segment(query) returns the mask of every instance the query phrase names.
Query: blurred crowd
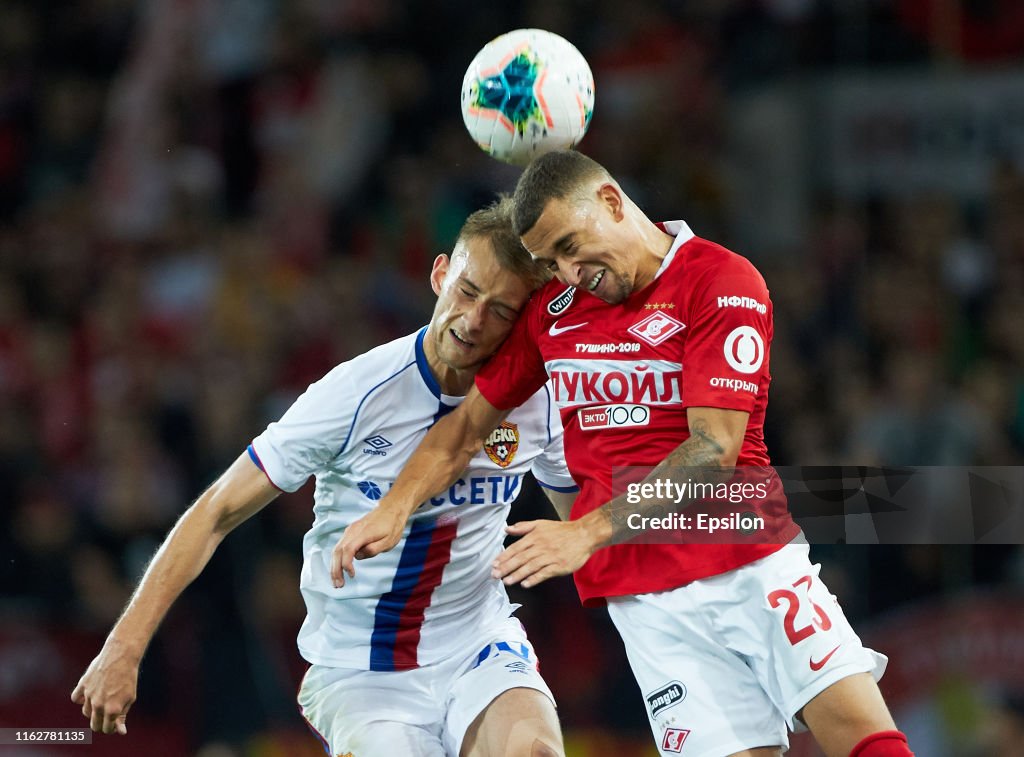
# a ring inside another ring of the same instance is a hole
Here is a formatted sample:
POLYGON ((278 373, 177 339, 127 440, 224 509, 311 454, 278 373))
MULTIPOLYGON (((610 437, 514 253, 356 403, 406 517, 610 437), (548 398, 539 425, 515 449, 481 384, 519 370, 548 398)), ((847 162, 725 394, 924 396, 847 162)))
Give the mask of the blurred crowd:
MULTIPOLYGON (((449 249, 465 215, 513 186, 517 172, 484 156, 464 132, 457 102, 464 68, 480 46, 504 30, 531 25, 561 33, 579 46, 593 66, 598 91, 593 125, 581 148, 607 166, 652 218, 685 218, 698 234, 729 245, 736 241, 727 121, 731 98, 785 78, 857 67, 1020 65, 1024 20, 1013 2, 738 0, 596 2, 539 0, 498 6, 461 0, 90 0, 68 5, 9 0, 0 5, 0 483, 9 500, 0 512, 0 661, 19 629, 76 634, 86 663, 117 616, 156 545, 191 499, 311 382, 337 363, 426 323, 434 300, 426 279, 433 256, 449 249), (950 5, 963 13, 945 26, 932 23, 950 5)), ((1006 159, 993 169, 987 195, 972 202, 938 192, 852 198, 815 186, 807 225, 788 249, 740 248, 765 274, 776 308, 767 434, 776 465, 1020 465, 1024 463, 1024 168, 1006 159)), ((230 755, 259 743, 266 754, 297 753, 306 743, 292 697, 303 666, 292 641, 304 611, 297 589, 301 535, 312 520, 309 488, 281 498, 226 541, 209 568, 172 612, 143 669, 137 718, 173 724, 187 751, 230 755)), ((577 755, 597 744, 647 744, 646 722, 618 641, 603 613, 582 610, 567 579, 518 595, 577 755)), ((850 547, 821 548, 827 579, 855 621, 865 623, 910 601, 985 590, 1022 595, 1024 556, 1018 547, 850 547)), ((0 722, 18 682, 0 662, 0 722)), ((532 490, 518 516, 549 514, 532 490)), ((57 676, 69 693, 81 670, 57 676)), ((60 724, 79 725, 69 704, 60 724)))

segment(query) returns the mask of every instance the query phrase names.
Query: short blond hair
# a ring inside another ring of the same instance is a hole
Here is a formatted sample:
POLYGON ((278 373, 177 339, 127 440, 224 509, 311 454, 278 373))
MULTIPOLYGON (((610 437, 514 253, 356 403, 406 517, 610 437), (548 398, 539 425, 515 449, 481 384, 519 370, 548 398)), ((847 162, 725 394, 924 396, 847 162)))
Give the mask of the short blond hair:
MULTIPOLYGON (((533 289, 539 288, 551 278, 551 272, 544 265, 537 263, 525 248, 512 226, 512 199, 506 195, 500 195, 497 201, 486 207, 469 214, 459 233, 458 242, 465 242, 472 238, 484 238, 490 241, 496 260, 501 268, 521 278, 533 289)), ((456 244, 456 250, 462 249, 463 245, 456 244)))

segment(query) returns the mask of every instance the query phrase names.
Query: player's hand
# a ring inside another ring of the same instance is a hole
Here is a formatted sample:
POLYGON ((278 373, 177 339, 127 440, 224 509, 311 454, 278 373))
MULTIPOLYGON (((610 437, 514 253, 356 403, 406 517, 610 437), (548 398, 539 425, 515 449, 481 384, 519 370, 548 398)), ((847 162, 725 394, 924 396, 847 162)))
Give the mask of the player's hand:
POLYGON ((351 577, 355 576, 354 559, 365 559, 390 550, 400 541, 405 527, 406 519, 392 509, 378 505, 374 510, 355 521, 345 529, 343 535, 334 548, 332 555, 331 574, 335 588, 344 586, 346 572, 351 577))
POLYGON ((597 547, 586 528, 578 521, 563 522, 548 520, 519 522, 506 528, 507 533, 523 537, 502 552, 493 564, 492 576, 503 580, 506 585, 521 583, 523 587, 530 588, 552 577, 570 574, 582 566, 597 547))
POLYGON ((126 716, 136 697, 139 663, 108 639, 100 653, 90 664, 71 694, 71 701, 82 706, 82 713, 90 722, 90 729, 95 732, 126 734, 126 716))

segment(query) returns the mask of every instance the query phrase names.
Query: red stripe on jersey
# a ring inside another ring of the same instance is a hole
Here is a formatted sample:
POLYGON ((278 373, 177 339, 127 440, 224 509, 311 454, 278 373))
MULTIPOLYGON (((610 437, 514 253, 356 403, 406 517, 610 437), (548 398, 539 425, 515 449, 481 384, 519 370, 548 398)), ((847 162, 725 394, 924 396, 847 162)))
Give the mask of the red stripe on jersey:
POLYGON ((456 522, 437 526, 431 535, 431 540, 419 579, 401 613, 396 634, 393 657, 395 670, 403 670, 417 667, 417 651, 426 609, 431 603, 433 592, 441 583, 444 569, 451 559, 451 545, 456 535, 457 527, 456 522))

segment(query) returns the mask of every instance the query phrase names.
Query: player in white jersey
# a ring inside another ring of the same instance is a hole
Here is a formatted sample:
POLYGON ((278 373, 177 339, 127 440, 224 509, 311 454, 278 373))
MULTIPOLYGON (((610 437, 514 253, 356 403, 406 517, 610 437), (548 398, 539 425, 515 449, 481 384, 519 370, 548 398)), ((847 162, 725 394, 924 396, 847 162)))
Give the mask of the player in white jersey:
POLYGON ((120 620, 72 693, 94 731, 126 733, 125 717, 134 699, 140 660, 162 617, 179 594, 199 573, 225 535, 284 491, 294 491, 315 474, 314 523, 303 540, 304 561, 299 585, 308 611, 297 641, 300 653, 311 664, 298 695, 301 711, 330 754, 439 756, 478 755, 562 755, 562 741, 550 691, 538 673, 537 659, 500 581, 491 576, 491 563, 502 548, 506 518, 527 471, 532 471, 564 518, 577 490, 563 460, 561 424, 547 386, 511 415, 474 454, 463 475, 446 492, 421 504, 396 549, 341 587, 330 575, 332 549, 346 527, 373 508, 432 424, 460 403, 477 370, 507 336, 519 312, 543 277, 510 229, 507 200, 469 216, 450 259, 442 254, 435 260, 430 282, 439 298, 430 324, 419 332, 384 345, 339 366, 310 386, 278 422, 272 423, 182 517, 154 557, 120 620))

